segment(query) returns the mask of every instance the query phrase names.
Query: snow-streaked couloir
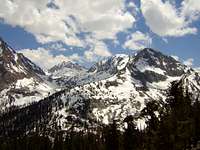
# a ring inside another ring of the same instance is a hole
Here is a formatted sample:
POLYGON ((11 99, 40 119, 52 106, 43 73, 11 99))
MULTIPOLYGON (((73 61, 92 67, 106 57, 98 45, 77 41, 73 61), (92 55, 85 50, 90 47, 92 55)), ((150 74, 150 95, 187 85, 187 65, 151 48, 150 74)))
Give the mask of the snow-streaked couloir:
POLYGON ((27 58, 24 55, 20 53, 16 53, 8 44, 1 39, 0 40, 0 103, 1 111, 4 111, 5 109, 15 105, 20 106, 26 105, 34 101, 38 101, 44 97, 48 96, 48 93, 54 91, 53 85, 43 79, 43 76, 45 76, 45 74, 41 68, 36 65, 27 58))

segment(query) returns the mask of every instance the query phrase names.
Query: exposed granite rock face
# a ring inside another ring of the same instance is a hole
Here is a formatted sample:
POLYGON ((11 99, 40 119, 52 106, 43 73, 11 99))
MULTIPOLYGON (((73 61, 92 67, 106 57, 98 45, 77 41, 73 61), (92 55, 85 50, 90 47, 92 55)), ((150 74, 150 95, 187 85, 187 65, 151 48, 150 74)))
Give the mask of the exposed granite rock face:
POLYGON ((141 58, 146 61, 149 66, 152 66, 156 68, 159 68, 165 71, 164 73, 165 75, 174 76, 178 76, 182 75, 185 71, 183 70, 187 67, 186 66, 182 64, 173 58, 169 56, 165 55, 164 55, 160 52, 156 51, 152 49, 146 48, 140 52, 135 56, 133 61, 135 65, 141 58))
POLYGON ((53 92, 55 90, 54 89, 53 85, 45 80, 45 74, 43 70, 27 58, 22 54, 18 53, 14 50, 5 42, 1 39, 0 40, 0 112, 4 111, 12 106, 17 106, 21 107, 22 106, 27 105, 35 101, 38 101, 45 96, 47 96, 49 92, 53 92))
POLYGON ((53 73, 62 69, 67 68, 78 70, 81 71, 86 69, 84 67, 79 65, 79 64, 68 61, 70 62, 67 62, 63 61, 63 62, 59 64, 54 66, 48 70, 49 73, 53 73))
POLYGON ((19 79, 35 77, 37 77, 39 80, 39 76, 37 75, 43 75, 45 74, 42 69, 37 66, 33 63, 27 58, 22 54, 17 53, 5 42, 0 38, 0 47, 1 51, 0 58, 0 81, 1 79, 0 86, 0 90, 2 90, 8 87, 11 83, 15 82, 19 79))
POLYGON ((104 72, 104 73, 106 72, 110 74, 114 74, 118 72, 119 71, 124 68, 129 60, 129 56, 124 54, 118 54, 114 56, 104 60, 98 62, 91 67, 88 71, 89 72, 93 72, 97 73, 104 72))
POLYGON ((187 67, 179 62, 177 61, 173 58, 169 56, 164 55, 160 52, 156 51, 152 49, 147 48, 139 52, 134 56, 131 56, 131 58, 127 66, 128 69, 130 70, 131 74, 132 77, 138 80, 142 83, 145 88, 148 81, 149 83, 156 82, 165 81, 169 76, 171 77, 175 77, 180 76, 184 74, 187 67))

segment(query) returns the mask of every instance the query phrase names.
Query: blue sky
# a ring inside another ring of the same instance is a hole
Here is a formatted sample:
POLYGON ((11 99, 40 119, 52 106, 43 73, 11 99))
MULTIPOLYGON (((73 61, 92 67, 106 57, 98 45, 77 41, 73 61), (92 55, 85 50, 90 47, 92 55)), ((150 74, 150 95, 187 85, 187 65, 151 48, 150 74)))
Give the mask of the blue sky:
POLYGON ((23 0, 25 1, 15 0, 11 1, 7 0, 0 0, 1 4, 0 9, 0 36, 12 46, 16 50, 23 53, 33 61, 44 68, 48 68, 62 61, 73 61, 85 64, 91 64, 105 57, 109 57, 118 53, 133 53, 145 47, 150 47, 160 51, 168 55, 172 55, 189 66, 200 67, 200 11, 199 0, 137 0, 102 0, 101 2, 93 0, 76 0, 76 6, 72 0, 43 0, 39 1, 23 0))

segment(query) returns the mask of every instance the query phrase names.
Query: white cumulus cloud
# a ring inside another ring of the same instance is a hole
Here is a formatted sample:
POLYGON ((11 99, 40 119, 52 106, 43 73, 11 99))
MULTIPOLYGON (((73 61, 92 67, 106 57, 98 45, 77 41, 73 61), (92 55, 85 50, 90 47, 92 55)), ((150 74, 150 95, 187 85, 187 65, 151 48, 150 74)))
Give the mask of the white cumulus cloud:
POLYGON ((142 49, 146 47, 149 47, 151 44, 152 39, 146 34, 143 33, 139 31, 137 31, 128 36, 126 41, 123 46, 125 48, 131 49, 134 50, 138 50, 142 49))
POLYGON ((87 42, 89 43, 87 43, 90 47, 90 49, 84 52, 84 56, 87 61, 93 62, 97 60, 99 56, 100 57, 108 57, 112 55, 112 53, 108 50, 107 46, 104 42, 97 40, 94 38, 90 36, 87 37, 87 42))
POLYGON ((200 0, 185 0, 183 1, 182 2, 182 15, 186 16, 187 18, 191 19, 191 21, 198 19, 200 16, 200 7, 199 3, 200 5, 200 0))
POLYGON ((194 60, 193 58, 189 58, 183 62, 186 66, 192 67, 194 60))
MULTIPOLYGON (((183 10, 186 9, 182 7, 178 9, 169 1, 155 0, 141 0, 141 10, 146 22, 147 26, 155 33, 160 36, 171 36, 178 37, 183 36, 187 34, 193 34, 197 33, 197 29, 195 27, 191 27, 190 24, 191 22, 187 19, 185 15, 187 13, 183 13, 183 10)), ((186 1, 188 0, 184 0, 186 1)))
POLYGON ((69 45, 78 46, 82 46, 83 43, 77 35, 83 31, 88 32, 94 35, 96 39, 102 39, 109 38, 114 39, 117 33, 131 27, 135 21, 135 19, 132 14, 125 10, 125 0, 99 0, 101 1, 93 0, 56 0, 52 1, 46 0, 6 0, 0 0, 0 16, 4 21, 4 22, 13 26, 19 26, 23 28, 27 31, 33 34, 40 43, 46 43, 50 42, 61 41, 69 45), (47 7, 50 5, 52 7, 47 7))
MULTIPOLYGON (((0 0, 0 20, 3 20, 4 23, 14 26, 18 26, 22 28, 33 35, 39 43, 46 44, 53 43, 49 49, 60 50, 68 50, 62 45, 57 43, 62 43, 71 47, 75 46, 85 48, 84 57, 91 60, 96 58, 93 57, 106 57, 111 55, 111 53, 108 49, 104 41, 106 39, 116 40, 116 35, 120 32, 126 31, 134 25, 136 21, 133 12, 129 12, 126 8, 128 4, 123 0, 56 0, 0 0), (90 34, 88 35, 93 38, 82 37, 84 35, 83 33, 90 34), (88 51, 88 46, 90 48, 88 51)), ((36 52, 40 53, 43 52, 47 55, 49 54, 39 49, 34 51, 25 51, 27 55, 34 54, 34 59, 36 55, 39 57, 36 52)), ((133 2, 131 5, 135 6, 133 2)), ((51 58, 55 60, 54 56, 51 58)), ((44 65, 47 66, 48 64, 44 65)))
POLYGON ((55 65, 58 64, 63 61, 75 61, 80 59, 79 55, 78 54, 74 54, 70 56, 60 55, 62 54, 54 56, 50 51, 43 48, 39 48, 35 50, 28 49, 24 49, 18 52, 22 53, 32 61, 36 64, 42 68, 46 70, 55 65))

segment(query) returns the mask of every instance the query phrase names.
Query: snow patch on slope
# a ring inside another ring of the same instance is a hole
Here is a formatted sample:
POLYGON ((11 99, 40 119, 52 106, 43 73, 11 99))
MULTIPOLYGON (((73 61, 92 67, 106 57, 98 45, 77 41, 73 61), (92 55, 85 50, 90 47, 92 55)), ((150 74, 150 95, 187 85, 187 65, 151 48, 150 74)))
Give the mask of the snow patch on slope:
POLYGON ((147 59, 143 58, 142 58, 136 62, 135 65, 137 69, 141 72, 150 71, 152 71, 162 75, 165 75, 165 71, 159 68, 157 68, 153 66, 149 66, 148 61, 147 63, 147 59))
POLYGON ((2 110, 3 110, 8 107, 13 106, 19 106, 19 107, 27 105, 33 102, 36 102, 46 97, 51 93, 53 93, 55 92, 55 88, 50 83, 46 82, 40 82, 37 80, 33 78, 23 78, 25 79, 17 80, 17 82, 10 85, 10 87, 5 89, 1 91, 0 96, 0 105, 2 110))

